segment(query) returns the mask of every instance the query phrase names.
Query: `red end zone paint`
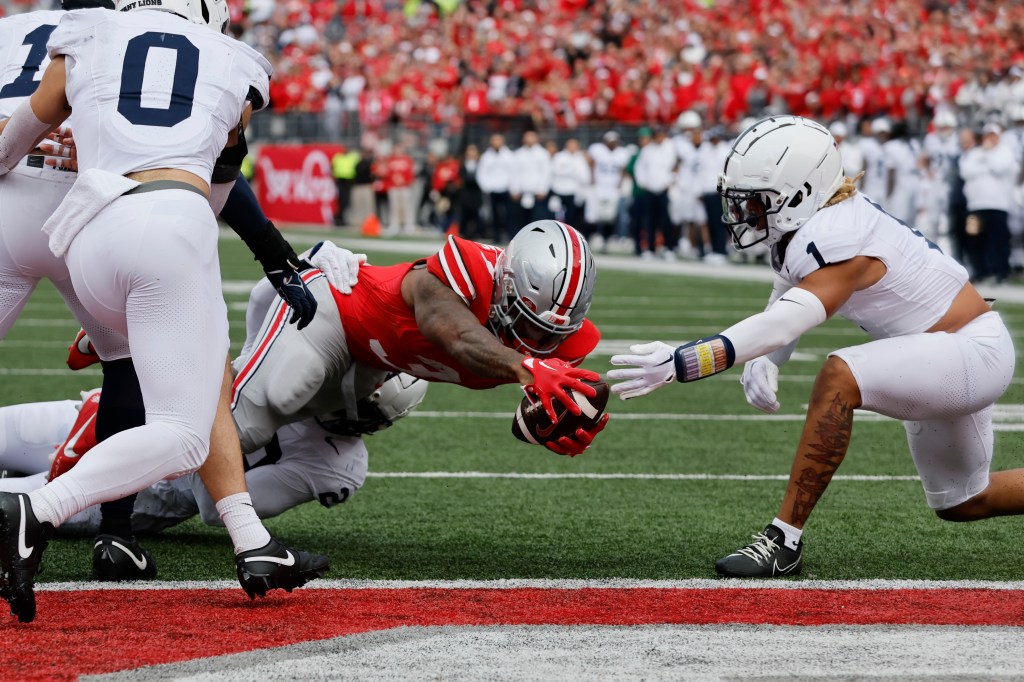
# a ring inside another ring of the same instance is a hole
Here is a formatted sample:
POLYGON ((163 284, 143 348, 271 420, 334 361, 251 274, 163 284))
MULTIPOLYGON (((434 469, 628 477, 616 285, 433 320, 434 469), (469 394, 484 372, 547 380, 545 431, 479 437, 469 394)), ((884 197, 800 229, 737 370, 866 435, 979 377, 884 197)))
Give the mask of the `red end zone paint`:
POLYGON ((291 644, 401 626, 474 625, 617 625, 737 623, 795 625, 853 624, 1024 625, 1024 590, 931 589, 836 590, 604 588, 564 589, 407 589, 306 590, 249 603, 237 590, 176 590, 48 592, 37 593, 39 615, 33 624, 20 625, 9 619, 0 623, 0 678, 5 679, 60 679, 291 644))

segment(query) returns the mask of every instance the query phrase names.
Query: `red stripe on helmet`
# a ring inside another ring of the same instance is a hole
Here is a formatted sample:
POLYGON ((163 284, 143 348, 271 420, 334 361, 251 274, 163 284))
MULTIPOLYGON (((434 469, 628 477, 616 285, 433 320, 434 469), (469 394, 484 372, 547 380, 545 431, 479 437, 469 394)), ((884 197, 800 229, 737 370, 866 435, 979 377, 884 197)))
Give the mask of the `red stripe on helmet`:
POLYGON ((583 287, 584 269, 582 262, 584 249, 579 233, 568 225, 555 221, 563 231, 568 241, 567 247, 570 256, 569 271, 562 287, 562 295, 558 297, 556 313, 566 315, 576 303, 581 293, 583 287))

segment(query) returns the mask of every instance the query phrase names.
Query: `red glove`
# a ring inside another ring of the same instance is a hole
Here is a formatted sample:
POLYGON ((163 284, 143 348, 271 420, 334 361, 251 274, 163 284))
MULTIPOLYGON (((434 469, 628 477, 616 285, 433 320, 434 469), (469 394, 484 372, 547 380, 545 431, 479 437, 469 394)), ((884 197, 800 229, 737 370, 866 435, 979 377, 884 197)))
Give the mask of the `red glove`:
POLYGON ((69 368, 76 371, 87 367, 100 361, 100 360, 90 340, 85 331, 80 329, 73 342, 69 347, 69 354, 66 362, 69 368))
POLYGON ((605 427, 610 418, 610 414, 605 414, 589 431, 582 428, 578 429, 573 436, 564 436, 555 442, 550 442, 545 444, 548 449, 558 454, 573 457, 582 453, 589 448, 597 434, 601 432, 605 427))
POLYGON ((552 424, 558 421, 551 397, 557 398, 574 415, 580 415, 582 410, 568 394, 567 389, 578 390, 589 398, 596 395, 597 390, 580 380, 599 381, 601 376, 594 372, 574 367, 567 362, 555 358, 541 359, 526 356, 521 365, 533 374, 533 383, 524 386, 523 388, 527 395, 541 401, 552 424))

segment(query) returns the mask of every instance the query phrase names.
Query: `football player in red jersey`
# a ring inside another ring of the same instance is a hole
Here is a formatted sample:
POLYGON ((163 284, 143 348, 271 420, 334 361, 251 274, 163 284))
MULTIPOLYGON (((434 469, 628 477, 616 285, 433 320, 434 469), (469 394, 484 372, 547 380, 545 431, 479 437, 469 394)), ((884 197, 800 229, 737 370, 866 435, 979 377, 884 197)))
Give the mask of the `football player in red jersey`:
MULTIPOLYGON (((234 366, 237 371, 232 406, 246 452, 265 443, 281 425, 338 409, 348 399, 366 394, 385 372, 401 371, 428 381, 441 381, 478 389, 519 382, 527 393, 543 403, 554 421, 553 400, 563 403, 574 414, 581 412, 566 392, 575 389, 590 397, 596 392, 582 381, 597 381, 598 374, 577 367, 601 338, 597 328, 585 318, 591 302, 596 273, 593 257, 583 237, 572 227, 551 219, 528 224, 502 249, 450 236, 439 252, 427 258, 391 266, 362 265, 352 295, 341 295, 324 278, 313 274, 306 283, 321 302, 316 319, 301 333, 283 323, 287 310, 277 305, 262 318, 259 313, 273 302, 261 281, 251 296, 248 318, 262 320, 261 329, 250 328, 245 348, 234 366), (322 305, 331 296, 337 306, 322 305)), ((607 417, 589 431, 581 430, 547 446, 559 454, 575 455, 584 451, 607 422, 607 417)))

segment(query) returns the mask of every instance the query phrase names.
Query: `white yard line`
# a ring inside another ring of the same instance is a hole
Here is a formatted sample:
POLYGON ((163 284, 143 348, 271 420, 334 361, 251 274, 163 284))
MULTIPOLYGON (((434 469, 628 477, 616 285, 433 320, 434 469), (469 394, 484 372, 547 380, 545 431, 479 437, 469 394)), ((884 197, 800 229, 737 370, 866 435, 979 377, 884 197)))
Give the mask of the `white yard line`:
MULTIPOLYGON (((530 480, 648 480, 671 481, 787 481, 789 476, 785 474, 728 474, 682 473, 655 474, 651 473, 535 473, 513 472, 445 471, 408 472, 390 471, 370 471, 366 476, 375 478, 422 479, 507 479, 530 480)), ((919 477, 912 475, 838 475, 833 477, 832 481, 869 482, 917 481, 919 477)))
MULTIPOLYGON (((1024 581, 932 580, 893 580, 879 579, 857 580, 814 580, 782 579, 771 581, 753 581, 737 579, 710 579, 654 580, 619 578, 593 579, 514 579, 490 580, 393 580, 317 579, 301 589, 547 589, 575 590, 584 589, 697 589, 701 590, 728 589, 828 590, 961 589, 1024 590, 1024 581)), ((236 580, 215 580, 210 581, 144 581, 120 583, 103 583, 95 581, 39 583, 36 587, 36 591, 189 590, 240 589, 236 580)))

